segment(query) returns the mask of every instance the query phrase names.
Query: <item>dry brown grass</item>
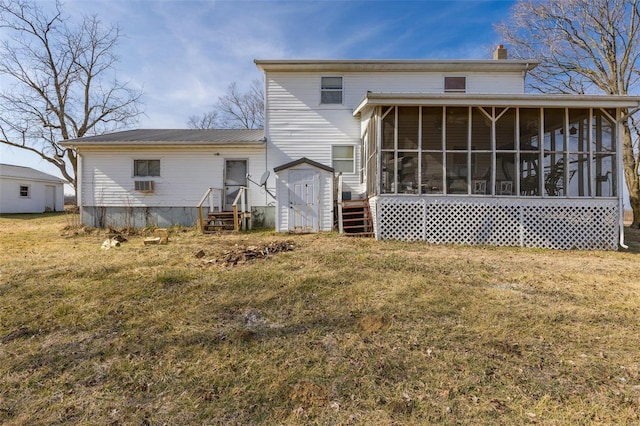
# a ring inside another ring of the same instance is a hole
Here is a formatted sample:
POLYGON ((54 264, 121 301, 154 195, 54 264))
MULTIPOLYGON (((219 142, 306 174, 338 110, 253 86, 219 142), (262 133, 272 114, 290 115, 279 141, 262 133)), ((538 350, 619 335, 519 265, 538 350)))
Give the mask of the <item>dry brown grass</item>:
POLYGON ((640 424, 640 280, 638 276, 640 232, 629 230, 630 251, 610 252, 556 251, 504 248, 445 246, 342 238, 333 234, 293 236, 265 232, 205 237, 190 229, 172 229, 169 245, 143 246, 144 235, 131 236, 121 247, 101 251, 104 232, 78 228, 75 215, 0 216, 0 423, 11 424, 640 424), (265 245, 292 239, 295 249, 229 267, 209 261, 241 247, 265 245))

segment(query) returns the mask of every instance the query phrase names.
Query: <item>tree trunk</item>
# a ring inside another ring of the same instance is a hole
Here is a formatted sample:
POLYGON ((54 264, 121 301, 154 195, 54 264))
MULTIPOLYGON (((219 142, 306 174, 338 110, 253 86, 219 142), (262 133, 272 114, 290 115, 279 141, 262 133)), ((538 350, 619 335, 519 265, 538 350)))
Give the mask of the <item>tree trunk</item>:
POLYGON ((628 122, 623 122, 623 129, 622 139, 623 145, 623 162, 624 174, 629 194, 629 199, 633 214, 633 221, 630 227, 640 228, 640 177, 638 174, 638 166, 636 157, 634 155, 632 141, 632 137, 628 122))

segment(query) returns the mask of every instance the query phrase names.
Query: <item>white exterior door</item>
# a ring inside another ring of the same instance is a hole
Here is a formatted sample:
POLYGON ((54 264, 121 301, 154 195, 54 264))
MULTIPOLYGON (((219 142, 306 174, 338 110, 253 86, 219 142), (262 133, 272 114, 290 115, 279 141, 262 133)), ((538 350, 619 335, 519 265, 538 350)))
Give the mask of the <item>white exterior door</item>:
POLYGON ((46 185, 45 188, 45 211, 56 211, 56 187, 52 185, 46 185))
POLYGON ((226 159, 225 164, 224 200, 224 211, 231 211, 233 203, 241 187, 247 186, 247 181, 246 177, 247 173, 247 160, 236 160, 226 159))
POLYGON ((289 216, 288 220, 290 232, 319 232, 319 213, 320 209, 319 196, 319 175, 317 171, 311 170, 293 170, 289 172, 289 216))

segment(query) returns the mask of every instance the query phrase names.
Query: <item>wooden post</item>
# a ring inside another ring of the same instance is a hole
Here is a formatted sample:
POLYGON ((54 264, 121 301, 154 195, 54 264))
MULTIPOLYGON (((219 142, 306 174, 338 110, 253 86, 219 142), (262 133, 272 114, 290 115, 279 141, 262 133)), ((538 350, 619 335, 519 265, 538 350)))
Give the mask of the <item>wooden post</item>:
POLYGON ((337 200, 338 216, 338 220, 339 234, 344 234, 343 223, 343 208, 342 210, 343 205, 342 192, 343 186, 342 173, 339 173, 338 178, 337 200))
POLYGON ((239 231, 240 227, 238 211, 238 208, 236 204, 234 204, 233 207, 233 213, 234 225, 234 229, 235 231, 239 231))

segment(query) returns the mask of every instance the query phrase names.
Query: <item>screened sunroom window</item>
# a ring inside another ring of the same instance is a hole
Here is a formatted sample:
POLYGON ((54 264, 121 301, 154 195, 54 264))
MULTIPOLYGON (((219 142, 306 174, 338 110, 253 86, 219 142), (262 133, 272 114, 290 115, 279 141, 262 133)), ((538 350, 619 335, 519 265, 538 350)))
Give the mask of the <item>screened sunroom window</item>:
POLYGON ((615 109, 583 108, 524 108, 506 107, 386 106, 379 109, 381 120, 380 190, 382 194, 443 194, 481 196, 616 197, 616 142, 615 109))
POLYGON ((592 179, 591 180, 594 190, 595 197, 613 197, 617 195, 616 168, 616 160, 615 143, 616 139, 615 110, 603 109, 593 110, 591 130, 592 134, 592 147, 593 157, 590 163, 592 179))
POLYGON ((343 81, 342 77, 321 77, 321 104, 342 104, 343 100, 343 81))

